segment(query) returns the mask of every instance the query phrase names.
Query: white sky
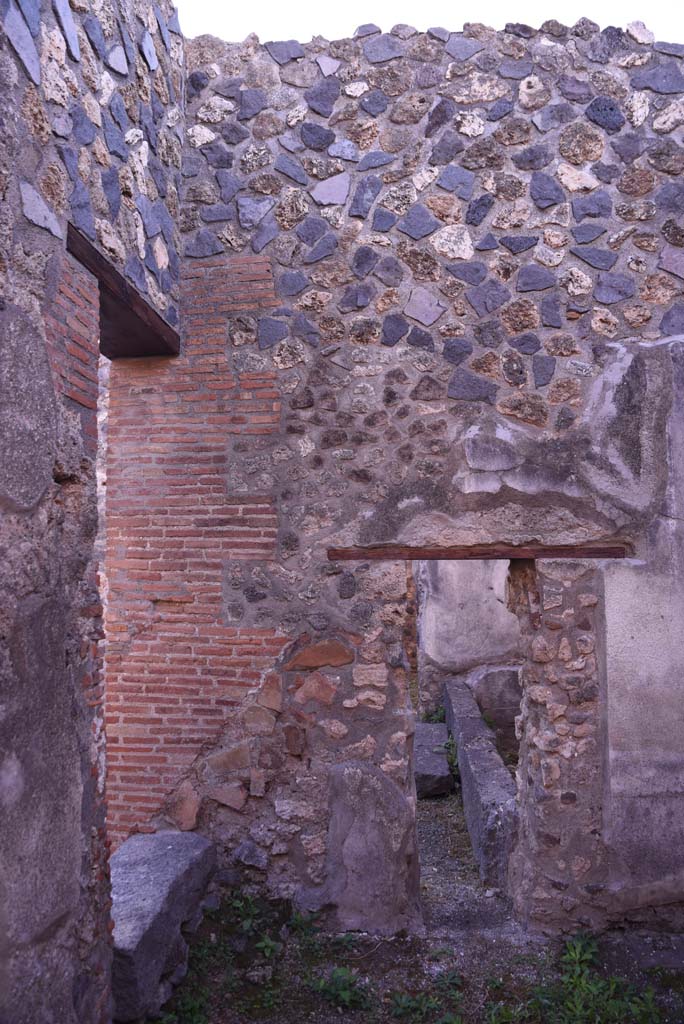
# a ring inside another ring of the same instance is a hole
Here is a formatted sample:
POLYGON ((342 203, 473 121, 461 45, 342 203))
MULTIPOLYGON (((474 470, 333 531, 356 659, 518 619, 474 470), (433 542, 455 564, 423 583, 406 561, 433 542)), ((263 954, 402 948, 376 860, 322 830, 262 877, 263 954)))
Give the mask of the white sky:
POLYGON ((604 27, 611 25, 624 26, 631 21, 642 20, 663 41, 684 42, 684 4, 679 0, 594 0, 583 5, 577 0, 557 0, 552 4, 545 0, 477 0, 459 5, 452 0, 258 0, 235 2, 220 0, 177 0, 183 33, 189 37, 209 33, 229 41, 241 41, 251 32, 256 32, 261 41, 295 39, 307 43, 315 34, 334 39, 351 36, 358 25, 372 21, 387 32, 394 24, 407 23, 422 31, 431 26, 442 26, 453 31, 461 30, 463 21, 481 22, 495 28, 502 28, 507 21, 523 22, 538 28, 547 18, 553 17, 565 24, 572 25, 584 14, 604 27))

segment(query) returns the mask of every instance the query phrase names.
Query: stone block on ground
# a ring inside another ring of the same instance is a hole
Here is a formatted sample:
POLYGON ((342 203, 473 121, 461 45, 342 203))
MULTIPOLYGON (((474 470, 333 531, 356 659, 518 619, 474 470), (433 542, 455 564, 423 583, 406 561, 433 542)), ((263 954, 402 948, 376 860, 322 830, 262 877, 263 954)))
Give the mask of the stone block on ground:
POLYGON ((465 818, 482 880, 487 884, 506 890, 508 863, 517 832, 517 817, 516 784, 497 751, 494 733, 483 720, 477 702, 465 676, 452 676, 447 680, 445 688, 445 702, 448 731, 454 739, 457 753, 465 818))
POLYGON ((173 986, 185 975, 188 949, 182 928, 196 923, 204 893, 215 868, 216 854, 212 843, 201 835, 166 831, 148 835, 135 835, 124 842, 111 858, 111 868, 114 932, 114 954, 112 980, 115 1021, 126 1022, 137 1021, 157 1012, 170 996, 173 986))
POLYGON ((414 741, 414 775, 418 799, 440 796, 450 794, 455 784, 449 767, 445 745, 448 739, 447 725, 419 722, 416 725, 414 741))

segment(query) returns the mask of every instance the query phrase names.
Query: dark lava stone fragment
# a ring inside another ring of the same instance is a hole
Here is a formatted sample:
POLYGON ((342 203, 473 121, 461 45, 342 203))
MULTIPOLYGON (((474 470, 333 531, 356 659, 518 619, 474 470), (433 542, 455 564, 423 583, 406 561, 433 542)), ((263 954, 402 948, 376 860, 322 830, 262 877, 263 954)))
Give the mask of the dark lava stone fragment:
POLYGON ((388 287, 396 287, 402 281, 404 274, 404 269, 400 261, 393 256, 388 255, 382 258, 377 264, 374 269, 374 275, 388 287))
POLYGON ((140 292, 145 293, 147 289, 144 267, 141 261, 136 257, 130 257, 124 268, 124 275, 129 278, 140 292))
POLYGON ((487 269, 486 265, 480 262, 474 262, 468 263, 457 262, 447 264, 446 268, 454 277, 471 285, 479 285, 484 281, 487 275, 487 269))
POLYGON ((383 322, 381 343, 386 346, 394 346, 403 337, 409 332, 409 325, 405 318, 399 314, 389 314, 383 322))
POLYGON ((209 164, 215 168, 223 168, 225 169, 233 167, 234 155, 218 138, 203 147, 201 151, 209 164))
POLYGON ((558 298, 554 293, 543 297, 540 308, 542 324, 547 327, 560 328, 563 322, 558 298))
POLYGON ((610 217, 612 210, 612 201, 610 195, 604 191, 598 191, 585 196, 581 196, 572 200, 573 217, 579 222, 586 218, 601 218, 610 217))
POLYGON ((425 207, 418 203, 413 205, 405 216, 398 222, 398 229, 403 233, 415 240, 419 240, 431 234, 441 226, 441 222, 425 207))
POLYGON ((631 163, 639 157, 645 150, 647 143, 646 139, 635 133, 631 132, 620 136, 611 142, 612 148, 624 163, 631 163))
POLYGON ((611 96, 596 96, 585 110, 585 116, 591 121, 610 133, 619 131, 625 125, 625 119, 617 103, 611 96))
POLYGON ((275 169, 299 184, 306 185, 308 182, 308 176, 297 160, 286 154, 280 154, 277 158, 274 165, 275 169))
POLYGON ((537 207, 542 210, 565 201, 565 194, 559 183, 555 179, 549 175, 539 171, 534 171, 531 178, 530 189, 530 196, 537 207))
POLYGON ((495 199, 490 193, 485 193, 477 199, 472 201, 467 208, 465 219, 465 224, 480 225, 487 216, 495 204, 495 199))
POLYGON ((186 256, 194 258, 203 258, 223 252, 223 247, 214 234, 207 229, 202 229, 191 239, 187 243, 184 251, 186 256))
POLYGON ((186 87, 187 100, 192 100, 202 92, 209 82, 209 77, 205 72, 199 71, 193 71, 188 77, 186 87))
POLYGON ((617 261, 618 257, 617 253, 589 246, 575 246, 570 248, 570 252, 594 268, 602 270, 611 270, 617 261))
POLYGON ((592 170, 598 179, 605 183, 610 184, 620 176, 621 171, 618 165, 599 162, 593 165, 592 166, 592 170))
POLYGON ((369 281, 359 285, 350 285, 345 291, 342 297, 338 303, 338 309, 342 312, 350 312, 366 308, 375 296, 376 292, 375 286, 369 281))
POLYGON ((564 98, 570 102, 581 103, 590 102, 593 90, 589 82, 566 75, 561 75, 558 80, 558 87, 559 91, 564 98))
POLYGON ((534 144, 522 150, 511 158, 517 169, 526 170, 540 170, 551 162, 552 154, 546 146, 539 144, 534 144))
POLYGON ((220 132, 227 144, 232 145, 236 145, 243 141, 249 137, 249 131, 245 128, 235 122, 228 122, 221 125, 220 132))
POLYGON ((331 116, 334 108, 335 103, 340 93, 340 83, 335 77, 324 78, 324 79, 305 92, 304 96, 310 108, 323 117, 327 118, 331 116))
POLYGON ((74 141, 83 146, 89 145, 95 140, 96 130, 94 123, 88 117, 83 107, 78 104, 74 104, 70 110, 70 115, 72 119, 72 136, 74 141))
POLYGON ((248 88, 240 91, 239 98, 239 110, 237 116, 237 120, 250 120, 258 114, 268 106, 268 97, 264 91, 256 88, 248 88))
POLYGON ((473 352, 473 345, 464 338, 458 337, 453 338, 449 338, 445 340, 442 355, 449 362, 455 365, 459 365, 467 359, 473 352))
POLYGON ((445 190, 453 193, 462 199, 470 199, 476 178, 474 173, 456 165, 451 164, 445 167, 436 180, 437 185, 445 190))
POLYGON ((510 344, 521 353, 527 355, 531 355, 539 351, 541 347, 541 342, 536 334, 530 332, 518 336, 510 341, 510 344))
POLYGON ((434 344, 432 336, 429 332, 417 327, 413 327, 410 332, 407 338, 407 343, 412 346, 429 351, 434 351, 434 344))
POLYGON ((320 332, 317 327, 300 312, 295 315, 292 322, 292 332, 294 336, 300 338, 313 347, 317 347, 320 340, 320 332))
POLYGON ((498 239, 489 231, 475 246, 476 251, 490 251, 499 247, 498 239))
POLYGON ((307 286, 309 278, 300 271, 287 271, 280 276, 278 289, 280 294, 287 296, 292 296, 300 294, 307 286))
POLYGON ((464 142, 456 132, 448 128, 435 145, 432 150, 429 162, 433 166, 442 166, 451 162, 455 156, 462 152, 465 148, 464 142))
POLYGON ((387 108, 389 104, 389 99, 382 90, 374 89, 363 95, 360 101, 360 105, 362 109, 374 117, 384 112, 387 108))
POLYGON ((680 303, 676 303, 666 312, 661 321, 660 326, 660 330, 663 335, 673 335, 684 334, 684 304, 680 303))
POLYGON ((326 234, 328 230, 328 223, 321 217, 310 215, 305 218, 301 223, 297 225, 295 232, 298 238, 307 245, 312 245, 326 234))
POLYGON ((583 223, 572 228, 571 232, 575 240, 579 244, 584 244, 592 242, 606 231, 606 227, 601 224, 583 223))
POLYGON ((285 41, 268 42, 263 45, 274 60, 280 65, 286 64, 290 61, 304 56, 305 52, 300 43, 294 40, 285 41))
POLYGON ((649 89, 660 94, 667 94, 684 92, 684 76, 678 64, 674 61, 670 61, 648 66, 635 72, 631 79, 631 86, 636 89, 649 89))
POLYGON ((478 343, 484 347, 493 349, 498 348, 506 336, 505 332, 501 323, 497 320, 487 320, 479 323, 474 326, 474 333, 478 343))
POLYGON ((288 324, 275 319, 271 317, 261 317, 258 322, 258 347, 261 349, 270 348, 288 336, 289 330, 288 324))
POLYGON ((333 254, 337 247, 338 243, 337 235, 330 232, 317 241, 304 257, 303 262, 308 265, 319 261, 333 254))
POLYGON ((448 384, 447 393, 448 397, 460 401, 467 401, 493 403, 498 389, 497 385, 491 381, 481 377, 463 368, 459 368, 453 374, 448 384))
POLYGON ((492 104, 487 113, 487 121, 494 122, 500 120, 512 112, 514 108, 514 104, 512 100, 506 97, 502 97, 492 104))
POLYGON ((505 28, 505 32, 522 38, 529 39, 533 38, 538 33, 535 29, 523 23, 506 23, 505 28))
POLYGON ((383 207, 377 207, 374 213, 372 223, 372 230, 379 232, 386 232, 390 230, 398 220, 397 215, 388 210, 383 207))
POLYGON ((121 192, 118 172, 117 168, 113 167, 102 171, 101 176, 102 187, 107 200, 112 219, 115 220, 118 215, 121 205, 121 192))
POLYGON ((373 270, 379 259, 379 254, 376 249, 369 246, 361 246, 355 252, 352 260, 351 267, 354 274, 359 278, 364 278, 373 270))
POLYGON ((544 290, 553 286, 556 284, 556 277, 551 271, 544 267, 539 266, 535 264, 528 264, 519 270, 517 282, 517 292, 523 292, 544 290))
POLYGON ((567 430, 575 422, 576 414, 566 406, 563 406, 559 411, 556 421, 556 430, 567 430))
POLYGON ((335 141, 335 133, 331 130, 323 126, 309 122, 305 122, 301 125, 300 134, 301 140, 306 147, 316 151, 322 151, 335 141))
POLYGON ((425 138, 430 138, 441 128, 453 119, 456 109, 454 101, 449 98, 441 98, 429 113, 425 134, 425 138))
POLYGON ((490 280, 477 287, 468 289, 465 293, 466 298, 479 317, 483 317, 504 305, 511 297, 508 289, 502 284, 495 280, 490 280))
POLYGON ((499 238, 500 243, 506 247, 512 254, 518 254, 535 246, 539 239, 539 236, 529 236, 517 235, 515 236, 503 236, 499 238))
POLYGON ((367 175, 358 185, 356 189, 349 208, 349 216, 365 219, 367 216, 373 203, 379 194, 382 188, 382 181, 378 176, 372 175, 367 175))
POLYGON ((344 572, 340 577, 338 581, 338 594, 340 598, 344 600, 352 598, 356 592, 356 580, 354 574, 350 572, 344 572))
POLYGON ((381 151, 371 151, 363 156, 357 166, 357 171, 364 171, 369 169, 373 169, 390 164, 394 161, 395 157, 381 151))
POLYGON ((556 359, 552 356, 542 354, 534 356, 532 362, 533 375, 535 387, 539 388, 545 386, 550 383, 555 373, 556 359))
POLYGON ((593 294, 597 301, 610 305, 631 297, 635 294, 635 282, 632 276, 620 273, 600 273, 593 294))
POLYGON ((656 194, 657 205, 660 211, 677 215, 684 214, 684 185, 673 182, 667 182, 660 188, 656 194))
POLYGON ((503 59, 498 65, 497 71, 503 78, 516 80, 520 81, 532 74, 534 67, 533 61, 527 60, 503 59))

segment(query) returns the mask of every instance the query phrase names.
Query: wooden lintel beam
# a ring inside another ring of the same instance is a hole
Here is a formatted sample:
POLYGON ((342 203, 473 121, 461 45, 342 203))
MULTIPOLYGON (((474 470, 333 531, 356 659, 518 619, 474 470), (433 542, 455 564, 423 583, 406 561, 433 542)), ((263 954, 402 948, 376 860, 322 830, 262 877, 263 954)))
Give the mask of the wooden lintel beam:
POLYGON ((329 548, 327 554, 329 561, 384 560, 483 560, 505 559, 509 560, 564 559, 619 559, 628 557, 631 552, 629 547, 625 542, 599 545, 536 545, 518 546, 506 544, 496 544, 442 547, 425 547, 391 544, 365 547, 329 548))
POLYGON ((88 239, 69 222, 67 229, 67 251, 98 279, 100 295, 100 351, 110 359, 178 355, 180 348, 180 336, 92 244, 88 239))

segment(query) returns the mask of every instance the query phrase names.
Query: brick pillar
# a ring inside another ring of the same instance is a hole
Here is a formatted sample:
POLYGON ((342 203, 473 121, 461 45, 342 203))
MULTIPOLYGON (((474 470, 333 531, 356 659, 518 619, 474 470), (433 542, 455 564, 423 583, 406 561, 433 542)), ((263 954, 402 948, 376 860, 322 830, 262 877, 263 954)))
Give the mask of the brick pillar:
POLYGON ((562 561, 512 562, 509 578, 509 605, 519 616, 526 657, 522 672, 523 696, 519 721, 520 755, 517 777, 520 818, 519 833, 509 872, 509 885, 517 916, 533 925, 553 931, 601 925, 607 874, 606 852, 602 835, 603 762, 601 676, 603 669, 604 622, 602 610, 602 573, 595 563, 562 561))
MULTIPOLYGON (((271 494, 229 492, 230 444, 240 444, 240 437, 268 435, 280 428, 280 403, 272 372, 233 373, 226 354, 228 316, 276 305, 269 260, 248 256, 195 262, 187 269, 183 286, 183 351, 177 359, 118 360, 111 368, 107 485, 108 653, 107 657, 108 807, 110 834, 118 842, 132 831, 154 829, 154 820, 186 775, 201 750, 215 743, 232 711, 276 660, 286 641, 272 625, 240 629, 226 618, 223 599, 225 561, 274 560, 278 519, 271 494)), ((199 801, 189 783, 180 787, 174 814, 181 828, 195 827, 199 801)))

